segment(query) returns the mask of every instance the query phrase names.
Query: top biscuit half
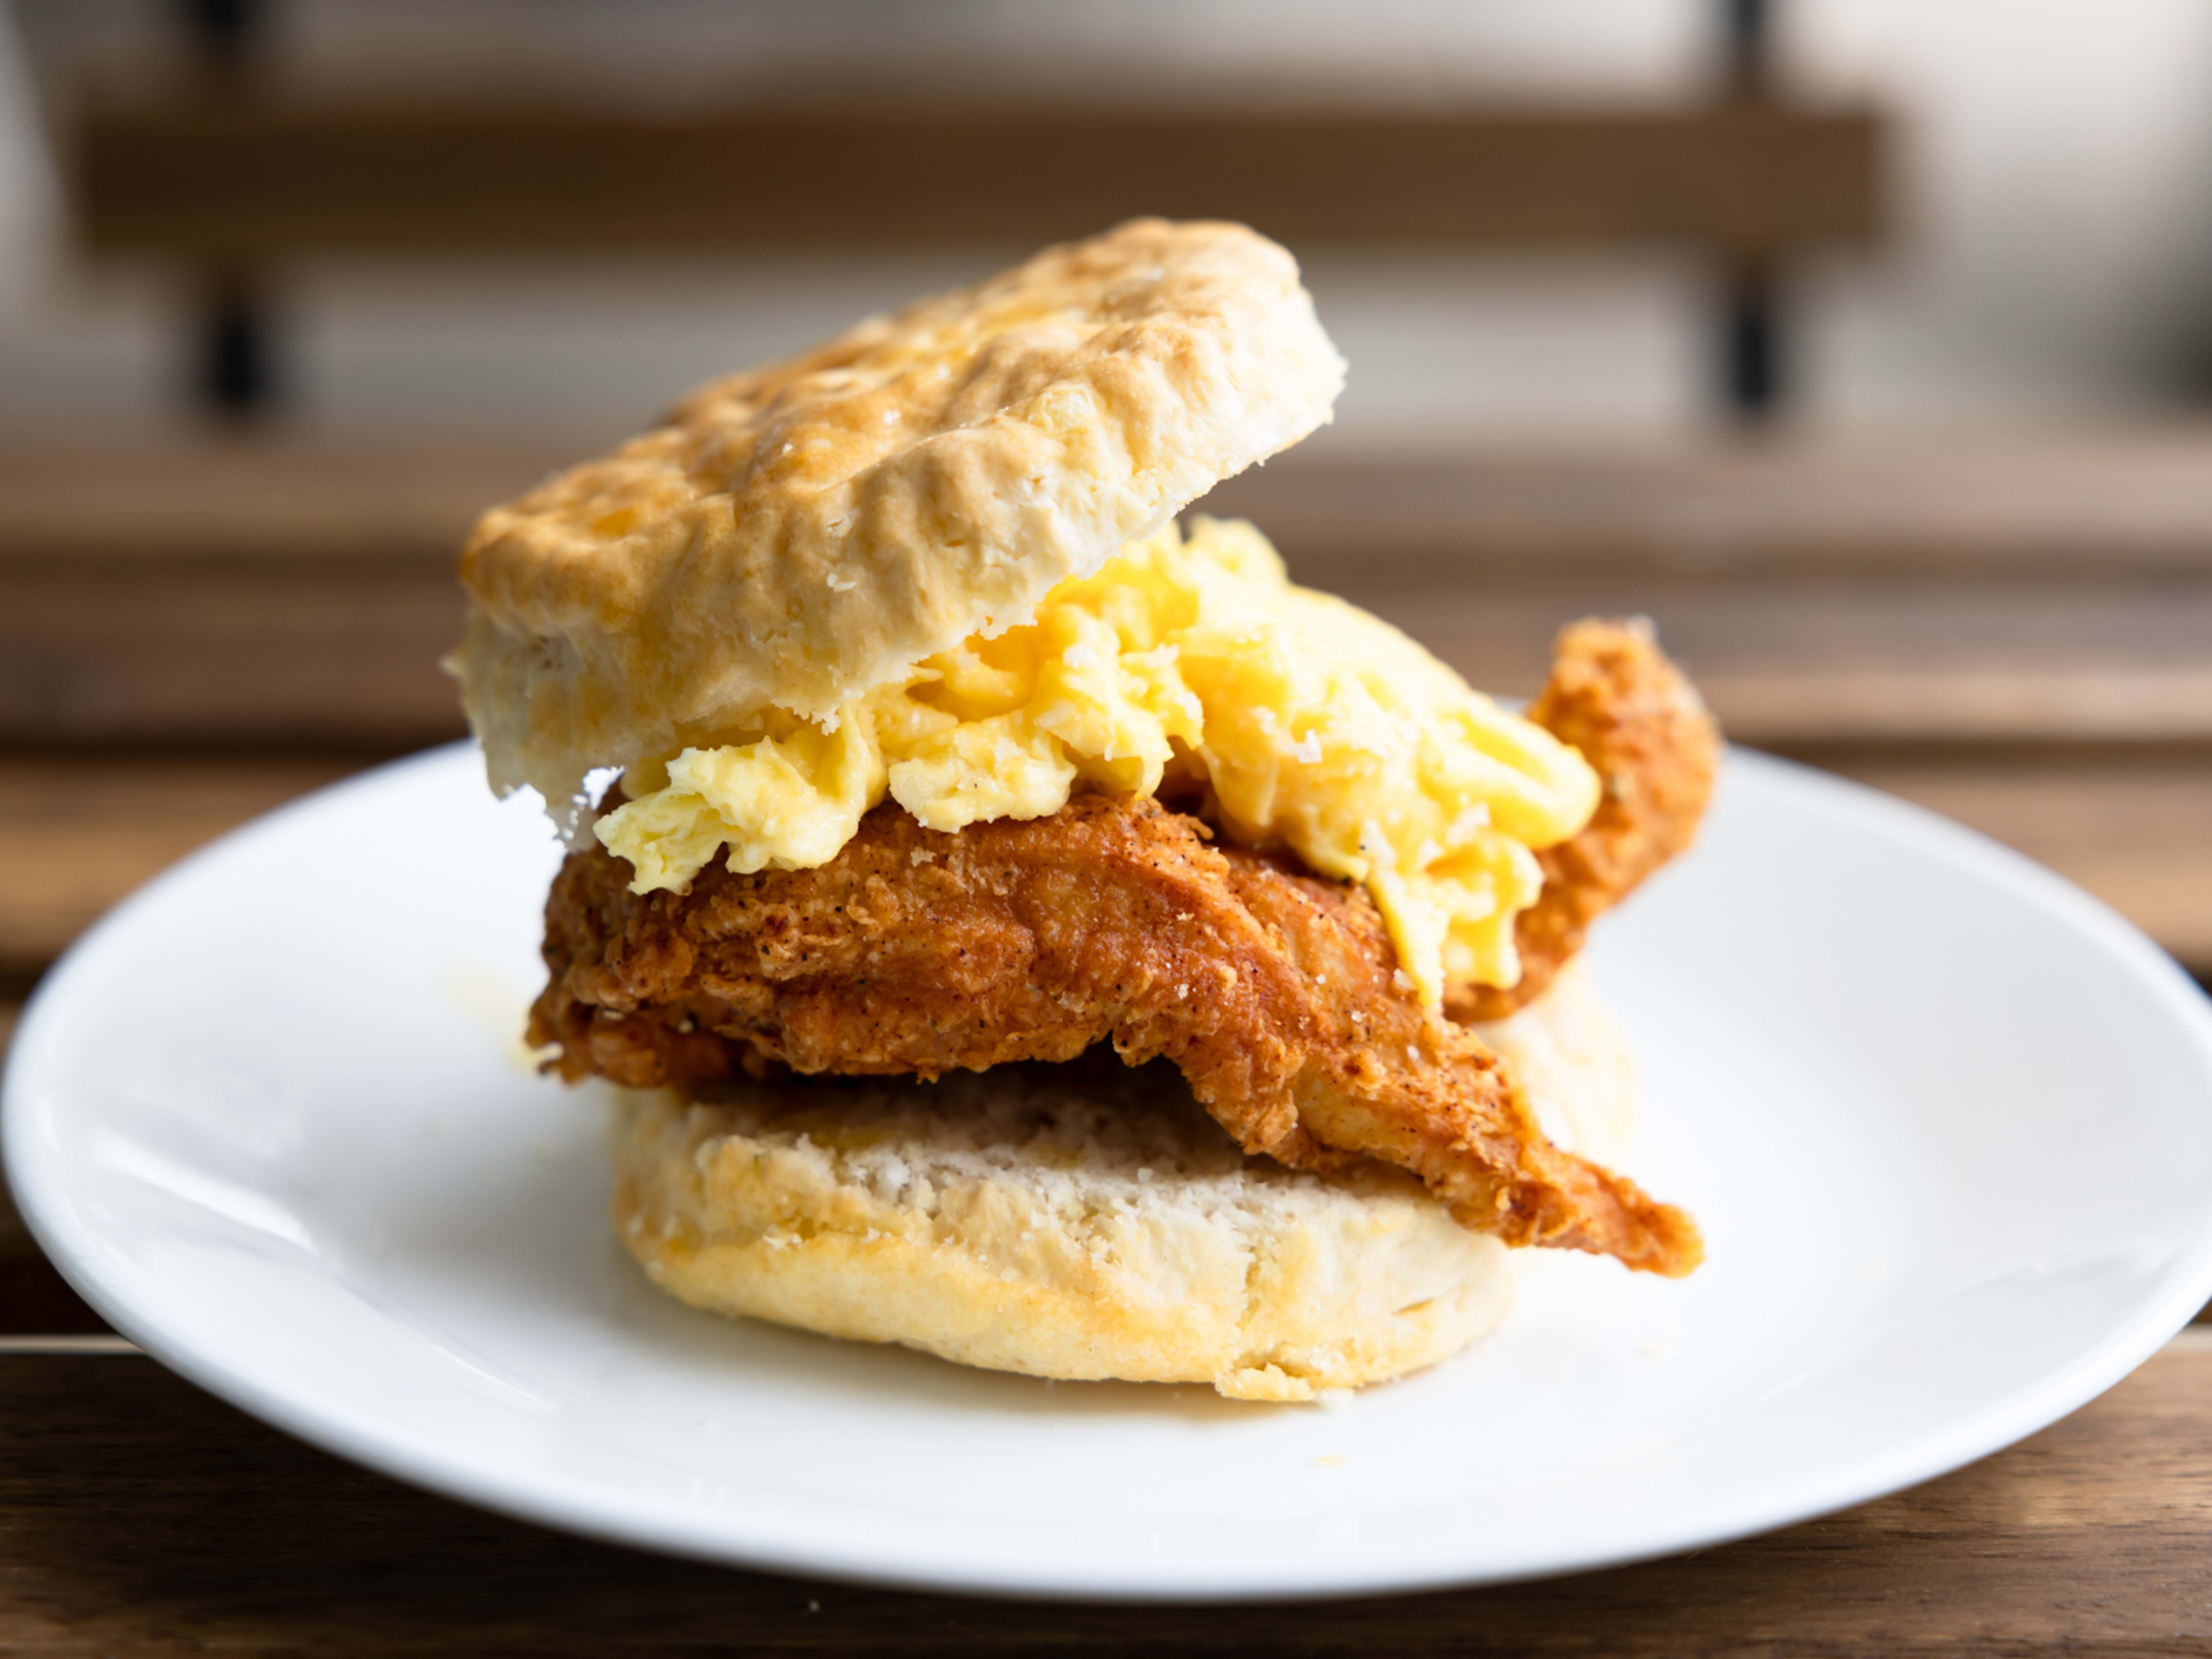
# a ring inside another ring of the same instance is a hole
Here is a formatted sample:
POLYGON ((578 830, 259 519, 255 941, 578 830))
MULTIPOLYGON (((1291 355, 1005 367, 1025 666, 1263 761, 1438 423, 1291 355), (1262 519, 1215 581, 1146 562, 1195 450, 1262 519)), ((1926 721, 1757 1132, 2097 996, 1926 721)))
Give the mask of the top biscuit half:
POLYGON ((496 790, 531 784, 555 807, 574 798, 589 770, 661 755, 745 727, 770 704, 816 720, 959 641, 1025 623, 1053 586, 1088 573, 1222 480, 1294 443, 1328 421, 1345 371, 1285 250, 1241 225, 1138 220, 1093 240, 1054 247, 992 280, 867 320, 801 356, 715 381, 691 394, 660 426, 483 515, 461 555, 471 612, 454 665, 496 790))

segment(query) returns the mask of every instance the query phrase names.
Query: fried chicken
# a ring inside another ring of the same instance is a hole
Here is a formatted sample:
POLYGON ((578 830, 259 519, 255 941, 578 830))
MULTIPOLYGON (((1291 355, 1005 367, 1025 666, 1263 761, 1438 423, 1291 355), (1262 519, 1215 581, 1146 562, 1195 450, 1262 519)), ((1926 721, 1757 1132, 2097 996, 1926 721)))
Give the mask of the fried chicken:
POLYGON ((596 847, 569 857, 549 898, 546 955, 552 979, 532 1012, 532 1041, 559 1045, 558 1069, 573 1079, 594 1072, 633 1086, 711 1083, 742 1070, 937 1074, 1025 1060, 1063 1060, 1109 1040, 1132 1065, 1164 1055, 1180 1066, 1195 1096, 1247 1151, 1321 1170, 1370 1156, 1416 1171, 1465 1224, 1515 1243, 1582 1249, 1668 1276, 1690 1272, 1703 1253, 1693 1223, 1620 1177, 1549 1143, 1504 1064, 1477 1039, 1424 1006, 1401 972, 1378 912, 1362 889, 1308 876, 1283 859, 1211 844, 1204 824, 1151 800, 1079 796, 1049 817, 974 823, 953 836, 927 830, 896 805, 877 808, 837 857, 819 868, 739 875, 710 866, 685 892, 629 893, 630 866, 596 847))
POLYGON ((1603 781, 1600 803, 1586 827, 1565 842, 1538 852, 1545 881, 1539 900, 1516 917, 1515 939, 1522 973, 1510 988, 1461 979, 1446 986, 1445 1012, 1462 1022, 1499 1019, 1535 998, 1581 947, 1590 923, 1690 843, 1712 793, 1722 750, 1717 727, 1692 684, 1660 651, 1649 623, 1588 620, 1570 626, 1559 636, 1548 680, 1527 716, 1582 752, 1603 781))

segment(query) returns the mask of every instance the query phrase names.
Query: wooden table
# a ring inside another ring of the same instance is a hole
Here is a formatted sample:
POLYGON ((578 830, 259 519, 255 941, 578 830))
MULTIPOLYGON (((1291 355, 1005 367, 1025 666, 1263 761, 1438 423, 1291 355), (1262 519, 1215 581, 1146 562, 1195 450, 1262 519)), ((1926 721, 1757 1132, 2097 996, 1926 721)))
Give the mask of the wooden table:
MULTIPOLYGON (((0 1210, 0 1653, 674 1651, 958 1652, 1181 1650, 1639 1653, 2212 1651, 2212 1327, 2193 1327, 2112 1394, 2025 1443, 1947 1479, 1844 1515, 1686 1559, 1508 1589, 1303 1607, 1219 1610, 1038 1607, 866 1591, 662 1561, 489 1517, 337 1463, 212 1401, 105 1333, 0 1210)), ((1511 692, 1534 684, 1551 628, 1583 611, 1649 611, 1736 735, 1921 799, 2041 857, 2131 915, 2203 979, 2212 974, 2212 433, 2168 432, 1996 445, 1516 455, 1385 467, 1291 459, 1222 493, 1274 531, 1300 573, 1402 621, 1480 682, 1511 692)), ((220 448, 157 453, 0 455, 0 1037, 45 966, 101 908, 178 856, 249 816, 370 762, 459 732, 449 688, 433 665, 454 629, 450 555, 472 508, 530 479, 548 457, 349 455, 220 448)))

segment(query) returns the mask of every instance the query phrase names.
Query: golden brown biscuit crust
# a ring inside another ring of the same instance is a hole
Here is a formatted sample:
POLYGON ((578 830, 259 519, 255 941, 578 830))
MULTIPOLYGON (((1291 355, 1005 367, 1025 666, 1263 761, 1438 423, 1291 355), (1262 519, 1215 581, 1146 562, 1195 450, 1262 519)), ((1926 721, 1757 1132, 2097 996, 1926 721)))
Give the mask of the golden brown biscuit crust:
POLYGON ((1370 1164, 1322 1178, 1244 1155, 1198 1109, 1174 1073, 1108 1065, 1006 1066, 924 1085, 910 1079, 743 1085, 697 1105, 670 1091, 620 1091, 615 1122, 616 1224, 623 1240, 656 1285, 696 1306, 858 1340, 904 1344, 969 1365, 1054 1378, 1207 1383, 1239 1400, 1296 1401, 1396 1376, 1443 1359, 1491 1330, 1510 1305, 1514 1274, 1498 1240, 1468 1231, 1407 1176, 1370 1164))
POLYGON ((683 402, 662 426, 484 514, 462 554, 461 575, 473 605, 455 667, 496 789, 531 783, 559 809, 591 769, 663 754, 740 725, 769 702, 814 719, 967 637, 1021 623, 1060 580, 1087 572, 1223 478, 1269 456, 1326 422, 1344 370, 1284 249, 1239 225, 1138 220, 1091 240, 1053 248, 994 279, 872 319, 801 356, 711 383, 683 402))

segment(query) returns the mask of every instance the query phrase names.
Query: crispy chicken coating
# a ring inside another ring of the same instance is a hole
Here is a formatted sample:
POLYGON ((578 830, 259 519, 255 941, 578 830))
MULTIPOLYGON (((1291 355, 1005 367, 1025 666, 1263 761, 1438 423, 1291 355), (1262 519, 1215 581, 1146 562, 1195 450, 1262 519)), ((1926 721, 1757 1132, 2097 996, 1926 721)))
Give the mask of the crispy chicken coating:
POLYGON ((532 1041, 559 1045, 558 1069, 573 1079, 594 1072, 633 1086, 712 1083, 741 1070, 936 1074, 1027 1060, 1062 1060, 1109 1040, 1132 1065, 1164 1055, 1179 1065, 1197 1097, 1248 1152, 1322 1170, 1367 1156, 1415 1170, 1467 1224, 1511 1243, 1582 1249, 1668 1276, 1688 1273, 1703 1254, 1694 1224, 1614 1174, 1550 1144, 1504 1064, 1476 1038, 1425 1008, 1398 965, 1381 917, 1363 889, 1313 878, 1277 857, 1210 844, 1202 823, 1151 800, 1085 796, 1045 818, 975 823, 952 836, 925 830, 896 805, 878 807, 836 858, 818 868, 740 875, 711 866, 685 894, 629 892, 629 866, 596 847, 569 857, 549 898, 546 955, 552 979, 532 1012, 532 1041))
POLYGON ((1711 794, 1722 753, 1717 728, 1690 682, 1661 652, 1649 622, 1585 620, 1565 629, 1557 641, 1550 677, 1527 716, 1582 752, 1603 781, 1600 803, 1586 827, 1565 842, 1538 852, 1545 882, 1538 901, 1517 916, 1514 935, 1522 971, 1517 984, 1504 988, 1463 978, 1447 984, 1444 1009, 1462 1022, 1499 1019, 1535 998, 1581 947, 1591 922, 1690 844, 1711 794))

